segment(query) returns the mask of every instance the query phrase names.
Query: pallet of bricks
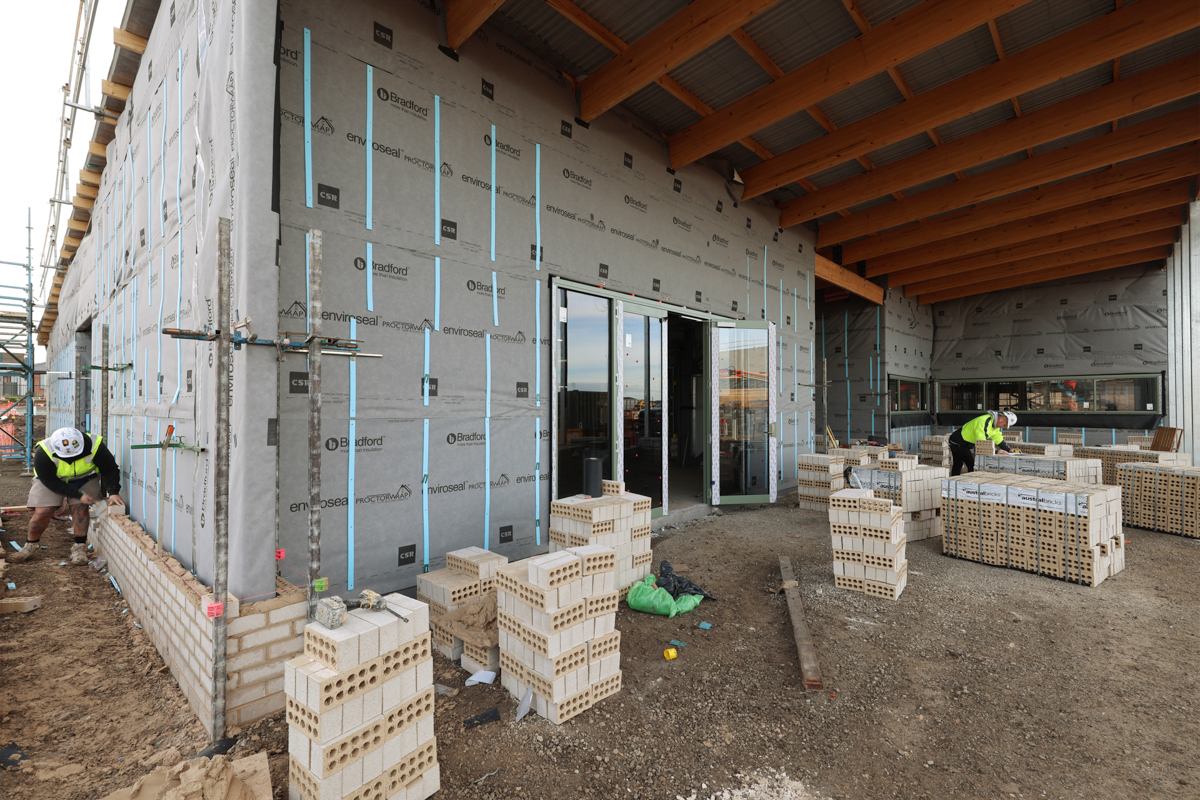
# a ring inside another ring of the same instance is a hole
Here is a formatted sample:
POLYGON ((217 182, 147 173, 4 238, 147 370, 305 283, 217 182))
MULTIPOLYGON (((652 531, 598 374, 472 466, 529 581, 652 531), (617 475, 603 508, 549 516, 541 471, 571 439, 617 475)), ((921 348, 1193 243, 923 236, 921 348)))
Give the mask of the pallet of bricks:
POLYGON ((1075 454, 1077 457, 1096 458, 1101 461, 1102 473, 1102 482, 1107 485, 1116 485, 1119 481, 1117 466, 1128 463, 1145 463, 1166 466, 1192 466, 1191 454, 1185 453, 1178 453, 1140 450, 1131 445, 1119 445, 1106 447, 1078 447, 1075 454))
POLYGON ((919 465, 951 468, 952 459, 949 447, 949 434, 925 436, 919 443, 918 447, 919 465))
POLYGON ((623 481, 602 481, 603 495, 599 497, 579 495, 552 501, 549 534, 551 554, 569 548, 594 545, 615 550, 615 580, 620 599, 624 601, 633 583, 640 581, 650 574, 652 558, 650 539, 651 501, 649 497, 627 492, 623 481))
POLYGON ((1101 484, 1101 463, 1099 459, 1030 455, 1022 453, 1009 455, 977 455, 975 461, 975 470, 985 472, 1009 473, 1060 480, 1074 483, 1101 484))
POLYGON ((1144 463, 1125 463, 1117 466, 1118 484, 1122 489, 1124 520, 1127 525, 1200 539, 1200 467, 1184 466, 1168 466, 1144 463))
POLYGON ((798 459, 798 495, 797 500, 800 508, 823 512, 828 510, 830 495, 845 488, 844 471, 847 465, 857 465, 870 463, 864 448, 840 448, 831 453, 799 454, 798 459))
POLYGON ((906 541, 900 509, 887 500, 875 497, 870 489, 843 489, 832 496, 830 506, 830 529, 833 551, 834 586, 888 599, 898 599, 907 583, 906 541))
POLYGON ((867 467, 855 467, 852 472, 862 488, 872 490, 875 497, 892 501, 902 512, 903 529, 908 542, 913 542, 941 535, 940 480, 950 474, 946 467, 920 466, 916 455, 898 454, 891 458, 885 457, 867 467))
POLYGON ((433 647, 450 661, 461 661, 462 667, 471 673, 497 668, 499 662, 498 646, 485 647, 468 642, 453 634, 441 621, 447 614, 468 605, 482 602, 496 591, 496 570, 508 563, 507 557, 479 547, 470 547, 447 553, 446 567, 418 576, 417 599, 429 606, 433 647))
POLYGON ((1023 442, 1015 447, 1015 451, 1023 455, 1030 455, 1049 456, 1061 458, 1068 458, 1075 457, 1074 445, 1068 444, 1060 444, 1023 442))
POLYGON ((1127 437, 1127 444, 1135 446, 1139 449, 1144 450, 1149 450, 1153 442, 1154 438, 1153 436, 1137 436, 1131 435, 1127 437))
POLYGON ((1125 568, 1120 487, 1071 483, 1042 478, 979 472, 942 480, 943 553, 956 557, 1063 579, 1093 587, 1125 568))
POLYGON ((286 662, 284 672, 291 800, 423 800, 440 790, 440 775, 434 733, 434 692, 428 608, 424 603, 393 593, 385 599, 406 621, 385 611, 353 610, 346 615, 344 623, 334 630, 314 621, 305 626, 304 654, 286 662))
POLYGON ((567 548, 509 564, 498 571, 498 618, 500 633, 501 684, 519 703, 527 691, 532 693, 531 709, 551 722, 559 725, 619 691, 623 682, 620 667, 620 633, 615 627, 618 604, 616 550, 611 547, 589 545, 567 548))

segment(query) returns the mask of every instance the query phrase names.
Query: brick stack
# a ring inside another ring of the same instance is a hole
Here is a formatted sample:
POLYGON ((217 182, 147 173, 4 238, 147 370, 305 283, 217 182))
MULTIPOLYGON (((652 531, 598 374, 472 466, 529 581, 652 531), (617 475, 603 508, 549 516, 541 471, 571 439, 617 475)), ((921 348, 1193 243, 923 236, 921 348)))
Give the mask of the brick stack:
POLYGON ((456 661, 466 656, 463 667, 473 673, 480 670, 471 668, 490 669, 498 664, 498 651, 495 647, 489 650, 473 645, 467 645, 439 622, 448 613, 469 604, 482 602, 488 594, 496 592, 495 575, 498 568, 508 563, 507 557, 478 547, 469 547, 446 554, 447 567, 418 576, 417 599, 429 606, 430 622, 434 648, 449 660, 456 661))
POLYGON ((1027 476, 975 473, 942 480, 942 492, 944 531, 942 552, 957 557, 1010 568, 1014 568, 1094 586, 1125 568, 1120 487, 1077 484, 1027 476))
POLYGON ((1020 474, 1047 478, 1075 483, 1096 484, 1101 483, 1101 461, 1096 459, 1018 454, 1006 455, 976 456, 975 467, 976 471, 1020 474))
POLYGON ((1021 454, 1032 455, 1051 456, 1060 458, 1069 457, 1074 457, 1074 445, 1068 444, 1057 444, 1043 443, 1023 442, 1017 447, 1013 449, 1021 454))
POLYGON ((1056 441, 1060 444, 1076 445, 1083 446, 1083 434, 1058 433, 1056 436, 1056 441))
POLYGON ((1124 522, 1133 526, 1196 538, 1200 538, 1200 467, 1184 466, 1168 466, 1144 463, 1124 463, 1115 468, 1122 491, 1124 522))
POLYGON ((622 600, 633 583, 641 580, 651 573, 652 553, 650 543, 650 498, 625 491, 623 481, 603 481, 604 495, 600 497, 577 495, 552 502, 549 535, 551 554, 565 549, 591 545, 614 549, 615 553, 615 581, 622 600))
POLYGON ((1114 485, 1118 483, 1117 466, 1127 463, 1147 463, 1168 466, 1192 466, 1191 455, 1186 453, 1173 453, 1132 449, 1124 449, 1131 446, 1108 447, 1076 447, 1076 457, 1097 458, 1101 460, 1102 474, 1102 482, 1107 485, 1114 485))
POLYGON ((611 547, 588 545, 565 549, 510 564, 499 569, 498 617, 500 633, 501 684, 519 701, 528 687, 533 687, 533 711, 558 725, 620 690, 623 678, 620 666, 620 632, 615 629, 616 611, 619 603, 616 581, 617 552, 611 547))
POLYGON ((888 500, 896 505, 902 514, 903 531, 909 543, 941 535, 941 523, 940 480, 950 474, 946 467, 923 466, 918 464, 912 455, 901 458, 880 460, 878 468, 855 467, 854 475, 862 488, 871 490, 876 498, 888 500))
POLYGON ((434 697, 428 605, 393 593, 386 598, 408 623, 385 611, 349 611, 342 626, 333 630, 313 621, 304 628, 305 654, 286 662, 284 676, 289 737, 290 800, 373 800, 402 797, 406 800, 423 800, 440 790, 440 775, 434 735, 434 697))
POLYGON ((907 584, 906 541, 900 509, 887 500, 877 498, 868 489, 846 489, 833 494, 830 506, 830 527, 833 551, 834 582, 837 587, 888 599, 898 599, 907 584))
POLYGON ((948 442, 949 434, 943 435, 929 436, 925 437, 920 441, 918 451, 920 465, 943 467, 952 467, 952 459, 948 442))
POLYGON ((1149 449, 1153 442, 1154 436, 1131 436, 1133 435, 1127 437, 1127 444, 1135 445, 1140 449, 1146 450, 1149 449))
POLYGON ((1005 442, 1010 443, 1022 443, 1023 435, 1021 432, 1010 429, 1006 429, 1002 431, 1002 437, 1005 442))

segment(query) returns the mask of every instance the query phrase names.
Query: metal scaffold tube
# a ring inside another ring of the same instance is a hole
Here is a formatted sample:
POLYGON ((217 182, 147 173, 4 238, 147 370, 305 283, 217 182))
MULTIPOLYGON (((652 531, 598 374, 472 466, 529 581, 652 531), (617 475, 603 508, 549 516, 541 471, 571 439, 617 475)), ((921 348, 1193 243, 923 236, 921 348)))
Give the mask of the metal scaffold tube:
POLYGON ((307 599, 309 620, 316 619, 317 587, 321 564, 321 503, 320 499, 322 443, 321 432, 321 368, 322 364, 321 319, 322 304, 321 295, 321 273, 323 250, 323 239, 321 230, 311 230, 309 236, 309 277, 308 337, 310 341, 308 351, 309 373, 309 524, 308 547, 309 561, 307 599))
MULTIPOLYGON (((218 235, 218 273, 217 324, 221 333, 216 339, 216 456, 214 466, 214 520, 215 524, 213 602, 224 604, 227 600, 228 567, 230 422, 231 344, 229 340, 231 319, 230 306, 231 283, 230 219, 220 218, 218 235)), ((221 613, 214 618, 213 645, 212 734, 214 742, 224 737, 226 709, 227 637, 227 617, 222 606, 221 613)))

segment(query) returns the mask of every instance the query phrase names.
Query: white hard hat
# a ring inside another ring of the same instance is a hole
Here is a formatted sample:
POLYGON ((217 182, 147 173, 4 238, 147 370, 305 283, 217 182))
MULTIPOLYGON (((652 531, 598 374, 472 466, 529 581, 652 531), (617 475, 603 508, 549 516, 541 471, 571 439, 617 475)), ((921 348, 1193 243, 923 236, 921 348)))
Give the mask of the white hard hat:
POLYGON ((1015 425, 1017 421, 1017 416, 1014 412, 1008 411, 1003 412, 1003 413, 1007 419, 1008 426, 1011 427, 1015 425))
POLYGON ((55 431, 50 438, 50 446, 59 457, 68 458, 77 456, 82 452, 84 447, 83 434, 75 428, 63 427, 55 431))

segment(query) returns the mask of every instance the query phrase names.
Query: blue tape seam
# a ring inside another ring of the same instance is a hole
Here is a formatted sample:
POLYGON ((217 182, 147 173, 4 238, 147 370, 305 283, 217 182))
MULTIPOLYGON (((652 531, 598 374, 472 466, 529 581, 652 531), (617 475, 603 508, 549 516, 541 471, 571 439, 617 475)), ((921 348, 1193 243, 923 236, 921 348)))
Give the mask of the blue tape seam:
POLYGON ((491 274, 493 322, 493 326, 498 327, 498 294, 497 273, 493 270, 491 274))
MULTIPOLYGON (((366 162, 366 229, 371 230, 373 226, 373 107, 375 98, 373 92, 373 67, 367 64, 366 71, 366 140, 365 144, 366 162)), ((368 287, 372 264, 368 258, 368 287)))
MULTIPOLYGON (((535 209, 535 216, 536 238, 534 257, 536 270, 540 271, 542 258, 541 215, 540 213, 541 205, 540 199, 534 203, 535 209)), ((541 144, 535 144, 535 194, 539 199, 541 196, 540 180, 541 174, 541 144)))
POLYGON ((312 117, 311 78, 311 30, 306 27, 303 34, 304 44, 304 72, 303 76, 304 92, 304 145, 306 204, 307 209, 313 207, 312 143, 311 132, 312 117))
POLYGON ((429 510, 428 501, 429 467, 428 455, 429 451, 429 418, 424 418, 423 423, 422 479, 421 491, 422 495, 423 533, 423 560, 425 571, 428 572, 429 560, 429 510))
MULTIPOLYGON (((496 126, 491 124, 491 154, 490 213, 490 261, 496 261, 496 126)), ((493 272, 493 300, 495 305, 495 276, 493 272)))
POLYGON ((374 311, 373 302, 373 244, 370 242, 366 242, 366 264, 365 268, 366 274, 366 288, 367 310, 374 311))
POLYGON ((435 228, 434 242, 436 246, 441 244, 441 169, 440 144, 440 96, 435 94, 434 99, 434 166, 435 190, 434 194, 435 228))
MULTIPOLYGON (((347 510, 347 589, 352 591, 354 587, 355 563, 355 457, 357 392, 356 379, 356 358, 351 357, 349 367, 349 412, 348 429, 349 441, 348 445, 347 510)), ((350 339, 356 338, 356 329, 357 321, 352 318, 350 322, 350 339)))
MULTIPOLYGON (((485 479, 484 483, 485 495, 484 524, 484 550, 489 549, 490 541, 490 502, 491 498, 490 463, 490 452, 491 438, 490 433, 492 370, 491 347, 491 333, 485 333, 486 388, 485 393, 485 479)), ((493 284, 493 297, 495 293, 493 284)))

